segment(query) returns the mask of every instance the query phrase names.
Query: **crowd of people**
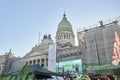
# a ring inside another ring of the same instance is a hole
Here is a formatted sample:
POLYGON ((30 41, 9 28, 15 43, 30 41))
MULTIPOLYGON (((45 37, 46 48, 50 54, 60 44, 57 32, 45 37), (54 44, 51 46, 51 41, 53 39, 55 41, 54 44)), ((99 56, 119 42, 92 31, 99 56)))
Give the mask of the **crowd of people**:
POLYGON ((108 75, 94 74, 90 73, 87 75, 78 76, 70 77, 66 77, 65 80, 120 80, 120 77, 116 75, 108 75))

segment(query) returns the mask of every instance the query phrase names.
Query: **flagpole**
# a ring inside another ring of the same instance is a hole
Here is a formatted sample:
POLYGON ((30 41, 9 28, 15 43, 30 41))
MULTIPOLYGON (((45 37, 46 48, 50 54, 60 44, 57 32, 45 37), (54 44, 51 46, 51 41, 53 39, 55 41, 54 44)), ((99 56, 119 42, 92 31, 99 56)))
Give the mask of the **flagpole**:
POLYGON ((40 31, 39 34, 38 44, 39 46, 40 40, 40 31))

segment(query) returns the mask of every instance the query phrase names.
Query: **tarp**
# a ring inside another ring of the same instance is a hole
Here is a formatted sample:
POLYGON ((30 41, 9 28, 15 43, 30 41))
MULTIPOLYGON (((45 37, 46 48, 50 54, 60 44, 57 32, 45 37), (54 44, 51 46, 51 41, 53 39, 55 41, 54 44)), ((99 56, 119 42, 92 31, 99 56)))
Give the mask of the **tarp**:
POLYGON ((43 68, 44 67, 42 67, 38 65, 31 65, 30 67, 31 71, 35 76, 36 78, 40 77, 41 78, 53 78, 50 76, 61 76, 58 74, 53 72, 43 68))
POLYGON ((36 71, 43 75, 58 75, 58 74, 53 72, 46 69, 45 69, 37 64, 38 65, 32 65, 30 66, 31 70, 31 72, 35 73, 36 71))

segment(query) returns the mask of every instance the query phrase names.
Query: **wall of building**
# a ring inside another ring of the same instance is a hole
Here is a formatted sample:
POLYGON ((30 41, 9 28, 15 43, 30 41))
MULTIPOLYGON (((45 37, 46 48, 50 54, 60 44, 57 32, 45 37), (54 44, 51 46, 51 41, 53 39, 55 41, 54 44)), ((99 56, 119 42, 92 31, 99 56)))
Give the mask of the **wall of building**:
POLYGON ((57 62, 69 61, 73 60, 82 59, 82 55, 83 53, 80 48, 79 46, 74 46, 76 47, 72 47, 63 49, 57 49, 57 62))
POLYGON ((39 64, 41 66, 45 68, 49 67, 48 66, 48 54, 42 53, 42 54, 31 56, 33 57, 26 57, 24 58, 26 63, 29 65, 39 64))
POLYGON ((18 71, 22 69, 26 62, 25 62, 24 58, 20 58, 12 62, 12 66, 11 67, 10 72, 14 72, 18 71))
POLYGON ((89 30, 85 31, 84 36, 84 40, 86 44, 85 44, 87 52, 86 52, 84 57, 86 61, 85 62, 86 64, 90 64, 90 65, 94 64, 97 65, 102 64, 111 63, 112 59, 113 48, 114 38, 114 32, 117 31, 120 36, 119 30, 120 31, 119 25, 115 23, 110 23, 112 24, 108 24, 101 27, 100 26, 91 30, 89 30))
POLYGON ((6 55, 1 55, 0 58, 0 72, 1 72, 6 68, 4 68, 6 63, 7 57, 6 55))
POLYGON ((62 31, 58 33, 57 32, 56 39, 56 43, 57 43, 61 44, 59 43, 63 44, 67 43, 67 42, 71 43, 72 46, 75 46, 75 39, 74 41, 75 36, 74 36, 73 32, 67 31, 62 31))

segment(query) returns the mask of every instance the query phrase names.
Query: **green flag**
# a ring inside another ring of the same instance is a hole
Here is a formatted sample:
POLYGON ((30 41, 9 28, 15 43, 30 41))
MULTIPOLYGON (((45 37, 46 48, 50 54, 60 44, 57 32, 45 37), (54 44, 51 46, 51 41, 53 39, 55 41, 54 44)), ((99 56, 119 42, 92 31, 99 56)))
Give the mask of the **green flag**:
POLYGON ((77 80, 81 80, 81 77, 78 76, 76 79, 77 80))
POLYGON ((26 80, 26 79, 28 75, 23 75, 21 79, 22 80, 26 80))
POLYGON ((30 69, 30 68, 28 64, 25 64, 21 71, 20 72, 17 76, 17 79, 15 80, 21 80, 19 79, 24 80, 34 80, 34 76, 35 77, 33 73, 30 75, 27 74, 32 71, 30 69))
POLYGON ((64 75, 64 66, 63 66, 61 74, 64 75))
POLYGON ((16 80, 16 77, 18 76, 12 76, 11 80, 16 80))
POLYGON ((29 75, 26 80, 34 80, 34 75, 29 75))
POLYGON ((25 80, 21 78, 25 77, 25 75, 29 75, 27 74, 31 71, 29 65, 27 64, 25 64, 23 68, 22 68, 20 72, 17 76, 16 80, 21 80, 19 79, 25 80))
POLYGON ((24 66, 18 75, 18 76, 22 77, 20 76, 26 75, 30 72, 30 68, 28 64, 25 64, 24 66))
POLYGON ((11 80, 11 78, 13 77, 10 76, 6 77, 6 80, 11 80))

